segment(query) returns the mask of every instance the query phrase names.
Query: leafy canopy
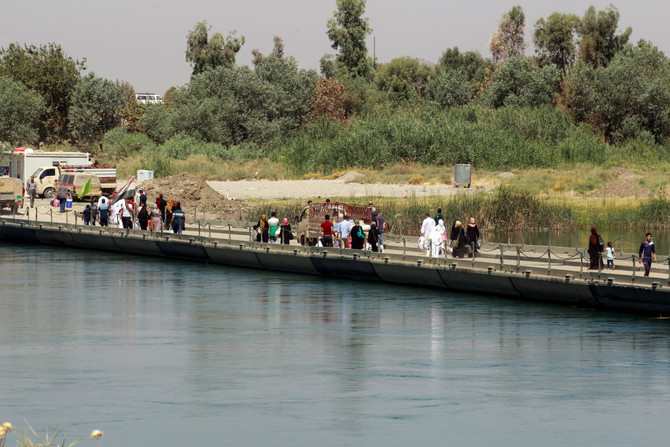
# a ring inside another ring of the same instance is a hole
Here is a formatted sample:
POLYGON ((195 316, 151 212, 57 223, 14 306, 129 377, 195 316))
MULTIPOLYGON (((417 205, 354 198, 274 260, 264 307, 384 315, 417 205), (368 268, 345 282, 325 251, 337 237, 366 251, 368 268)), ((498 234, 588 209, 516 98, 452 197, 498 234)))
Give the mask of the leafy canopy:
POLYGON ((0 76, 0 141, 9 142, 16 145, 34 143, 38 141, 38 128, 46 111, 43 98, 37 93, 29 89, 22 83, 5 76, 0 76))
POLYGON ((555 12, 546 19, 541 18, 536 22, 533 36, 538 60, 542 65, 554 64, 566 74, 569 73, 571 68, 574 63, 576 55, 575 33, 579 23, 579 18, 573 14, 564 14, 555 12))
POLYGON ((17 81, 22 82, 25 86, 41 95, 47 107, 46 123, 40 135, 41 139, 54 141, 67 138, 67 121, 72 94, 81 77, 80 72, 86 69, 86 59, 76 60, 66 55, 61 46, 54 43, 38 46, 13 43, 6 48, 0 49, 0 76, 7 76, 17 81))
POLYGON ((94 73, 88 73, 75 88, 72 98, 72 104, 69 111, 69 123, 71 132, 74 138, 80 142, 87 143, 100 142, 105 133, 121 124, 121 114, 124 106, 123 95, 123 88, 114 82, 102 78, 96 77, 94 73))
POLYGON ((246 40, 244 36, 237 37, 235 29, 225 38, 218 32, 212 35, 210 40, 208 34, 212 26, 208 27, 206 21, 202 21, 197 23, 187 36, 186 61, 192 65, 192 78, 203 72, 217 67, 222 66, 232 69, 235 64, 236 55, 244 44, 246 40))
POLYGON ((348 69, 353 76, 366 77, 370 72, 371 68, 368 59, 367 50, 365 39, 372 31, 369 25, 369 20, 363 17, 366 0, 336 0, 337 8, 327 25, 327 36, 331 40, 333 49, 340 50, 335 60, 348 69))

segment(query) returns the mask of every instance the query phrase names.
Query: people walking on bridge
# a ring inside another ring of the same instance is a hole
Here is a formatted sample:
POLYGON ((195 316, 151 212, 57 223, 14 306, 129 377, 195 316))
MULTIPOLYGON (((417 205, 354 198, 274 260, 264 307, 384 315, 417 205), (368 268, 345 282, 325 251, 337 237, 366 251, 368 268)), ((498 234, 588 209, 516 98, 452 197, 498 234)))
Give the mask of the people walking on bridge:
POLYGON ((653 262, 657 262, 657 256, 656 258, 655 248, 651 233, 647 233, 645 239, 642 243, 639 249, 639 263, 643 263, 645 270, 644 276, 649 276, 651 266, 653 257, 653 262))
POLYGON ((27 190, 29 194, 30 200, 30 208, 34 208, 34 202, 38 186, 38 185, 33 176, 31 176, 29 181, 27 185, 27 190))
POLYGON ((607 265, 608 269, 612 269, 613 270, 615 269, 614 260, 616 258, 616 254, 611 241, 607 241, 606 253, 607 265))
POLYGON ((430 245, 430 254, 431 258, 438 258, 443 254, 444 244, 443 233, 439 226, 434 227, 428 240, 430 245))
POLYGON ((96 222, 98 219, 98 207, 95 198, 91 198, 90 204, 91 212, 91 225, 95 226, 96 222))
POLYGON ((437 213, 434 218, 436 225, 440 223, 439 222, 440 220, 444 220, 444 216, 442 214, 442 210, 443 209, 439 208, 437 209, 437 213))
POLYGON ((100 226, 108 226, 109 214, 109 199, 104 195, 99 198, 97 206, 99 215, 99 220, 100 226))
POLYGON ((422 251, 426 252, 428 250, 428 246, 427 241, 428 241, 433 230, 436 224, 434 219, 430 215, 427 211, 425 214, 425 218, 422 223, 421 229, 421 233, 423 240, 425 244, 422 251))
POLYGON ((373 222, 368 233, 368 237, 367 240, 370 246, 371 251, 375 252, 379 251, 377 243, 378 243, 378 237, 379 235, 376 223, 373 222))
POLYGON ((162 232, 163 228, 162 214, 158 204, 154 204, 154 206, 151 212, 151 230, 154 232, 162 232))
POLYGON ((343 219, 338 225, 338 232, 341 242, 341 247, 348 249, 351 248, 349 241, 350 236, 352 227, 349 217, 345 214, 343 219))
POLYGON ((590 265, 589 269, 603 269, 602 253, 604 250, 604 243, 601 236, 597 232, 596 227, 591 227, 591 234, 589 238, 589 242, 588 251, 590 258, 590 265))
POLYGON ((173 230, 173 233, 177 234, 181 234, 185 226, 185 214, 181 207, 180 202, 177 202, 172 211, 172 216, 170 224, 173 230))
POLYGON ((252 227, 256 232, 256 242, 263 242, 267 243, 269 240, 269 231, 267 218, 266 214, 262 214, 257 224, 252 227))
POLYGON ((471 217, 468 225, 466 231, 466 235, 468 239, 469 249, 470 250, 469 257, 476 256, 479 246, 480 232, 475 222, 475 218, 471 217))
POLYGON ((366 237, 358 219, 354 220, 354 225, 351 229, 351 248, 353 249, 362 250, 365 245, 365 241, 366 237))
POLYGON ((375 221, 379 235, 379 239, 380 251, 384 252, 384 234, 387 229, 387 224, 381 210, 377 209, 377 216, 375 217, 375 221))
POLYGON ((149 213, 147 209, 146 202, 142 203, 140 207, 138 214, 137 212, 137 219, 139 223, 141 231, 142 230, 147 230, 150 217, 149 213))
POLYGON ((57 193, 57 197, 59 201, 60 212, 63 213, 65 212, 65 209, 67 197, 68 192, 67 187, 65 184, 60 184, 58 187, 57 193))
POLYGON ((272 211, 270 219, 267 221, 269 228, 268 232, 269 236, 269 242, 273 244, 277 244, 277 236, 279 232, 279 220, 276 215, 276 212, 272 211))
POLYGON ((281 244, 285 244, 288 245, 293 238, 291 227, 288 218, 285 217, 282 222, 280 229, 280 236, 279 240, 281 244))
POLYGON ((330 216, 326 213, 324 222, 320 225, 320 234, 322 242, 323 247, 333 247, 333 236, 338 236, 333 228, 333 224, 330 221, 330 216))
POLYGON ((453 224, 451 231, 450 238, 453 242, 453 249, 452 256, 455 257, 463 258, 468 251, 468 239, 464 229, 462 228, 462 224, 460 220, 456 219, 453 224))

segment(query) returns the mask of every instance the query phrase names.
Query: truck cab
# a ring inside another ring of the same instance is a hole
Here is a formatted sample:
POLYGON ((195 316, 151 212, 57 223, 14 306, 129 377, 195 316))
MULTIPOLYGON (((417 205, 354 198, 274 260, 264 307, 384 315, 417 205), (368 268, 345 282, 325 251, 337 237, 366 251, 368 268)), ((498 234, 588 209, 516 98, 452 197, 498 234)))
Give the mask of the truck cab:
POLYGON ((42 196, 48 198, 53 198, 55 194, 54 182, 59 178, 60 172, 59 168, 55 166, 51 166, 49 167, 43 167, 39 168, 32 174, 38 186, 36 193, 38 196, 42 196))

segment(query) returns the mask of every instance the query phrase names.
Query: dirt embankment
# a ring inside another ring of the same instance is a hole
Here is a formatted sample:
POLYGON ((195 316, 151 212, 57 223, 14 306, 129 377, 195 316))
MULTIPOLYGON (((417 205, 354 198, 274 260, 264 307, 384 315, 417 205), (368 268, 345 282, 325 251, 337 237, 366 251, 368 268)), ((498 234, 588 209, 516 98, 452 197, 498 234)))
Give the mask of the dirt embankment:
POLYGON ((187 212, 191 212, 197 207, 199 213, 209 211, 213 212, 216 210, 217 214, 223 213, 223 219, 234 218, 239 215, 240 209, 245 209, 246 205, 242 202, 228 199, 213 189, 202 179, 183 174, 142 182, 141 186, 147 194, 148 199, 148 203, 153 204, 160 193, 166 201, 171 199, 181 203, 183 209, 187 212))

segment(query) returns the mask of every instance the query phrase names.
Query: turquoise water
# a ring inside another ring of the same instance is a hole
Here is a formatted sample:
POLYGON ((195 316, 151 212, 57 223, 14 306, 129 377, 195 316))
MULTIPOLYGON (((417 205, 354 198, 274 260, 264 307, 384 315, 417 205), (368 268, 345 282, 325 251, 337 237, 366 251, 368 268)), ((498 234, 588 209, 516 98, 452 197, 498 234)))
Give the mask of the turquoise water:
MULTIPOLYGON (((62 426, 68 441, 87 436, 94 429, 104 430, 101 446, 407 446, 411 445, 502 446, 667 446, 670 403, 670 321, 443 291, 345 281, 68 249, 2 244, 0 254, 3 282, 0 295, 0 418, 24 427, 26 419, 39 433, 62 426)), ((79 445, 95 445, 94 440, 84 439, 79 445)))

